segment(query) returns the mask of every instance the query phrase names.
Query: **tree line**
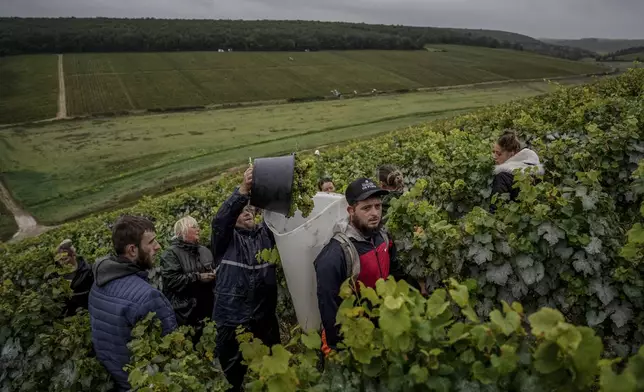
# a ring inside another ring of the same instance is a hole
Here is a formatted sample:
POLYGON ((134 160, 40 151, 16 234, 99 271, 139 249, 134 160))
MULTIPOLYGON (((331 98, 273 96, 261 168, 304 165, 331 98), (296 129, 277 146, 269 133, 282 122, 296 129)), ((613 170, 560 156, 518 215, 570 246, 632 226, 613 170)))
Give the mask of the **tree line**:
POLYGON ((400 50, 418 50, 429 44, 455 44, 532 51, 553 56, 575 59, 587 56, 583 50, 541 43, 535 44, 504 39, 500 40, 480 30, 378 25, 336 22, 292 21, 191 20, 163 19, 66 18, 0 18, 0 56, 37 53, 160 51, 209 51, 213 50, 260 51, 350 50, 369 49, 400 50))
POLYGON ((637 56, 636 61, 640 61, 644 59, 644 46, 639 46, 618 50, 598 58, 599 61, 621 61, 620 57, 629 55, 634 54, 641 54, 641 56, 637 56))

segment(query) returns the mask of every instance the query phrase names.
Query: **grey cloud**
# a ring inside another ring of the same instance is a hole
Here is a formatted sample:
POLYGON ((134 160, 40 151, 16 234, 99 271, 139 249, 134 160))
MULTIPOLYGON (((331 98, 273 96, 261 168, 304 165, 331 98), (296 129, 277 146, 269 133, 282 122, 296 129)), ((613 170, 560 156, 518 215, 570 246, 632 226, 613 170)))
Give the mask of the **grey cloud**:
POLYGON ((584 37, 629 38, 644 38, 644 0, 408 0, 178 0, 0 0, 0 16, 75 16, 80 17, 97 16, 130 17, 194 18, 339 20, 357 22, 446 27, 481 28, 511 31, 537 37, 577 38, 584 37))

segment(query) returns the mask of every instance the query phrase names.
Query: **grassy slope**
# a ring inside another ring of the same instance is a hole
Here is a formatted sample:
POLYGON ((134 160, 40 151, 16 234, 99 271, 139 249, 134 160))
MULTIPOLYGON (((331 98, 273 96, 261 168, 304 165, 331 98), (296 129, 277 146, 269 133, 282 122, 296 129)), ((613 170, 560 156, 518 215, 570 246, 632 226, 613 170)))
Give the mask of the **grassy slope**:
POLYGON ((269 156, 368 136, 485 106, 545 92, 553 87, 544 82, 524 84, 513 84, 347 100, 174 114, 135 116, 109 119, 62 122, 39 126, 7 128, 0 133, 0 166, 5 168, 4 179, 19 202, 45 224, 54 223, 101 209, 109 208, 141 195, 162 192, 180 184, 195 182, 217 174, 223 169, 248 161, 248 157, 269 156))
MULTIPOLYGON (((269 52, 222 53, 204 52, 75 54, 64 55, 64 61, 68 114, 73 115, 126 111, 135 109, 168 108, 227 103, 321 96, 329 96, 334 88, 346 93, 369 92, 373 89, 392 90, 465 84, 498 80, 561 76, 597 72, 599 68, 592 64, 568 61, 524 52, 473 47, 431 45, 447 49, 447 52, 411 51, 359 51, 292 53, 269 52)), ((17 114, 7 113, 0 118, 0 122, 15 122, 20 118, 36 119, 52 115, 39 116, 28 108, 21 108, 17 114)), ((55 85, 44 84, 40 87, 29 86, 30 94, 45 94, 58 89, 55 85)), ((23 56, 22 61, 40 61, 40 56, 23 56)), ((15 94, 27 94, 17 89, 15 94)))
POLYGON ((58 80, 57 55, 34 55, 32 56, 20 56, 0 58, 0 123, 10 123, 55 117, 57 112, 58 80))
POLYGON ((644 51, 640 51, 642 52, 633 53, 616 57, 617 62, 618 61, 643 61, 644 59, 644 51))
POLYGON ((569 40, 567 39, 540 39, 543 41, 549 43, 581 48, 602 54, 610 53, 619 50, 644 45, 644 39, 608 39, 586 38, 584 39, 569 40))

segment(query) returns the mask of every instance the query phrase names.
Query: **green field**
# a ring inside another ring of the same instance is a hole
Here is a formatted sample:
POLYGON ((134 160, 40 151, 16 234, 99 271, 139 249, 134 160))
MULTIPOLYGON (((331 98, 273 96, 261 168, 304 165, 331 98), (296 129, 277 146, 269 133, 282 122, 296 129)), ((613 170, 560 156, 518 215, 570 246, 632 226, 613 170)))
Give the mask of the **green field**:
POLYGON ((614 59, 617 61, 644 61, 644 51, 634 53, 618 56, 614 59))
POLYGON ((0 58, 0 123, 12 123, 30 120, 35 120, 55 117, 57 112, 58 86, 57 55, 35 55, 33 56, 17 56, 0 58))
MULTIPOLYGON (((366 94, 375 89, 385 91, 467 84, 492 81, 578 75, 604 70, 593 64, 570 61, 518 51, 449 45, 431 45, 446 51, 347 51, 325 52, 239 52, 227 53, 205 52, 137 53, 92 53, 64 55, 64 66, 67 112, 69 116, 138 110, 175 108, 230 103, 327 96, 335 89, 348 94, 366 94)), ((0 124, 55 117, 58 82, 44 83, 32 81, 30 72, 14 72, 13 82, 0 81, 0 89, 4 90, 4 83, 12 83, 15 87, 0 96, 0 106, 13 109, 0 111, 0 124), (39 109, 28 104, 30 97, 38 97, 39 109)), ((0 59, 1 68, 10 68, 12 63, 36 64, 49 75, 57 75, 56 56, 37 55, 0 59)))
POLYGON ((546 92, 554 87, 544 82, 529 83, 511 83, 504 85, 333 101, 263 106, 258 107, 168 114, 131 116, 107 119, 80 120, 7 128, 0 131, 0 163, 3 179, 21 205, 44 224, 52 224, 129 201, 142 195, 166 191, 178 185, 199 181, 218 174, 224 169, 246 162, 249 157, 269 156, 366 137, 474 109, 546 92))

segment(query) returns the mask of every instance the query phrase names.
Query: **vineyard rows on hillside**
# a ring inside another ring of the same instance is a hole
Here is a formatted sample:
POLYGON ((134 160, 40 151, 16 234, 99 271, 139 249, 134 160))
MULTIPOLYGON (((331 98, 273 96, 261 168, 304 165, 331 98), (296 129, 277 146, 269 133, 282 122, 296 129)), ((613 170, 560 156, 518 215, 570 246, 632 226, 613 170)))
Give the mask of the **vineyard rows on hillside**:
MULTIPOLYGON (((243 102, 320 100, 333 96, 332 90, 337 90, 346 96, 366 96, 374 94, 374 90, 384 92, 398 92, 430 87, 461 85, 483 82, 582 75, 603 72, 607 69, 591 63, 577 62, 518 51, 450 45, 435 45, 436 51, 383 51, 271 52, 218 52, 98 53, 64 54, 64 74, 68 116, 127 113, 138 110, 173 110, 243 102)), ((44 83, 38 74, 39 84, 32 82, 33 72, 16 71, 14 75, 4 72, 0 81, 0 105, 6 105, 14 110, 0 112, 0 123, 11 123, 55 117, 58 83, 44 83), (50 99, 50 113, 45 112, 44 98, 50 99), (27 97, 37 98, 36 106, 23 100, 27 97)), ((46 55, 0 58, 0 72, 18 63, 29 69, 49 65, 51 75, 56 75, 55 57, 46 55)))
MULTIPOLYGON (((323 152, 319 157, 303 157, 313 168, 304 180, 313 183, 320 174, 330 175, 340 189, 357 176, 372 176, 377 165, 390 162, 404 170, 408 191, 392 205, 387 225, 399 248, 402 263, 415 277, 425 279, 431 295, 425 299, 403 282, 379 281, 376 290, 361 288, 359 300, 347 285, 340 291, 344 301, 338 314, 347 349, 330 358, 324 373, 316 365, 319 336, 292 334, 293 340, 270 350, 248 336, 241 336, 243 352, 250 369, 248 389, 254 391, 412 391, 589 391, 635 391, 644 388, 643 324, 644 316, 644 216, 644 70, 638 68, 618 77, 488 109, 323 152), (490 214, 491 144, 505 128, 512 128, 539 154, 546 170, 537 183, 517 174, 518 200, 512 203, 497 200, 496 214, 490 214)), ((110 252, 110 224, 124 212, 149 216, 156 222, 158 237, 166 247, 176 218, 189 214, 199 220, 205 242, 210 237, 209 220, 240 179, 239 173, 231 173, 212 184, 157 198, 146 198, 132 208, 95 216, 63 226, 34 239, 0 247, 0 306, 2 362, 6 370, 0 381, 4 390, 106 390, 108 376, 91 356, 87 314, 61 319, 58 315, 70 290, 66 281, 57 277, 53 251, 62 238, 72 238, 79 253, 91 260, 110 252)), ((225 390, 220 371, 211 366, 215 333, 212 324, 196 348, 186 338, 191 332, 185 328, 162 338, 155 322, 148 318, 136 328, 132 363, 128 369, 131 383, 150 391, 191 390, 225 390)), ((292 305, 282 289, 279 317, 292 321, 292 305)))
POLYGON ((57 57, 53 55, 41 55, 39 56, 20 56, 0 58, 0 124, 12 123, 30 120, 37 120, 56 117, 58 92, 58 80, 57 57))

